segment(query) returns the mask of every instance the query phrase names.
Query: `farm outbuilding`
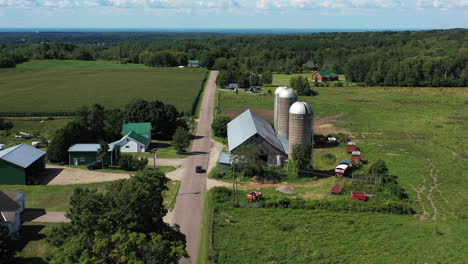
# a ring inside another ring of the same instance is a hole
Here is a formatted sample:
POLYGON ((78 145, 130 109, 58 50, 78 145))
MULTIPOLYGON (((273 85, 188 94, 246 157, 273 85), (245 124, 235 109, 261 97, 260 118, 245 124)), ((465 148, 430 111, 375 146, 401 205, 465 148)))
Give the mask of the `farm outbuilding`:
POLYGON ((264 161, 270 164, 277 164, 278 156, 282 156, 287 157, 288 153, 288 147, 289 143, 286 138, 276 135, 270 124, 255 114, 252 110, 248 109, 229 123, 228 124, 228 143, 229 151, 235 154, 238 149, 243 145, 252 144, 259 146, 261 150, 264 161))
POLYGON ((0 151, 0 185, 13 185, 36 184, 40 183, 42 175, 45 169, 45 160, 46 152, 35 148, 25 144, 21 144, 16 146, 0 151))
POLYGON ((319 82, 333 81, 337 81, 339 80, 339 76, 335 73, 326 71, 316 71, 312 73, 312 80, 319 82))
POLYGON ((231 159, 231 154, 226 152, 221 152, 218 159, 219 168, 223 171, 231 167, 232 164, 231 159))
POLYGON ((200 64, 199 60, 189 60, 188 63, 188 67, 199 67, 200 65, 200 64))
POLYGON ((17 191, 0 191, 0 222, 4 221, 6 223, 9 230, 9 235, 15 239, 19 237, 18 231, 19 231, 21 224, 21 214, 24 210, 25 206, 24 193, 17 191))
MULTIPOLYGON (((68 151, 69 155, 69 165, 86 165, 93 162, 97 161, 97 153, 100 148, 100 144, 75 144, 70 147, 68 151)), ((109 144, 109 148, 108 153, 104 159, 104 165, 109 165, 113 166, 118 164, 118 161, 120 157, 120 145, 112 143, 113 144, 109 144)))

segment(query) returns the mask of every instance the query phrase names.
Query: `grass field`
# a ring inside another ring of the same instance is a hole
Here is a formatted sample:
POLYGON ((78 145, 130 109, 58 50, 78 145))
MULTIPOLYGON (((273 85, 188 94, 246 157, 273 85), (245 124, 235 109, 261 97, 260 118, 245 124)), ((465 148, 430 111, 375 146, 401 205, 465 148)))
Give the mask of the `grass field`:
MULTIPOLYGON (((319 263, 466 263, 467 259, 459 245, 467 242, 458 234, 466 232, 466 219, 468 215, 468 206, 464 181, 467 176, 468 142, 468 90, 464 88, 414 88, 384 87, 319 87, 319 96, 299 98, 312 104, 317 123, 350 133, 361 149, 365 158, 372 163, 381 158, 387 163, 390 173, 399 177, 399 181, 409 194, 411 202, 418 214, 413 217, 369 214, 366 218, 377 224, 365 232, 352 229, 335 219, 349 219, 357 223, 360 214, 325 213, 317 219, 318 226, 331 231, 322 237, 311 237, 310 242, 317 246, 301 247, 302 243, 293 241, 295 231, 284 233, 267 224, 258 225, 256 221, 249 223, 248 219, 261 219, 262 223, 271 219, 283 219, 292 223, 305 212, 288 211, 270 212, 263 211, 259 212, 254 209, 233 209, 227 213, 234 214, 235 228, 215 226, 215 253, 221 257, 219 263, 236 263, 236 256, 252 256, 243 262, 270 263, 311 263, 313 260, 296 258, 288 252, 298 252, 297 256, 311 256, 319 263), (365 245, 365 252, 350 245, 349 241, 355 239, 365 245), (281 247, 271 246, 272 241, 281 241, 281 247), (243 236, 236 237, 234 229, 243 236), (343 236, 347 241, 337 240, 343 236), (332 251, 333 247, 340 250, 332 251), (261 250, 267 254, 260 254, 261 250)), ((242 108, 273 110, 273 97, 220 91, 220 109, 225 111, 242 108)), ((344 157, 341 148, 314 151, 314 163, 317 168, 333 168, 335 164, 323 157, 323 153, 334 153, 337 160, 344 157)), ((266 188, 261 191, 271 196, 275 192, 266 188)), ((313 191, 312 189, 298 190, 297 194, 313 191)), ((223 212, 215 214, 217 220, 220 216, 223 212)), ((300 231, 301 223, 297 222, 300 231)))
POLYGON ((0 70, 0 97, 3 101, 0 105, 0 113, 20 113, 24 114, 53 113, 71 113, 83 105, 89 105, 99 103, 107 107, 122 107, 132 99, 139 98, 151 100, 156 99, 175 106, 182 112, 190 114, 196 106, 196 99, 199 93, 207 70, 199 69, 157 68, 143 68, 133 65, 110 64, 105 62, 44 61, 25 63, 18 69, 6 69, 0 70))
POLYGON ((465 263, 468 259, 465 252, 467 226, 457 222, 418 222, 411 216, 392 215, 369 213, 326 212, 322 211, 243 208, 225 208, 215 213, 213 246, 215 253, 213 263, 331 263, 465 263))
POLYGON ((45 259, 46 257, 54 255, 57 249, 46 241, 47 236, 51 231, 54 226, 61 225, 54 223, 23 223, 20 230, 21 239, 13 242, 13 249, 18 253, 14 256, 16 257, 14 263, 19 264, 43 264, 47 263, 45 259))

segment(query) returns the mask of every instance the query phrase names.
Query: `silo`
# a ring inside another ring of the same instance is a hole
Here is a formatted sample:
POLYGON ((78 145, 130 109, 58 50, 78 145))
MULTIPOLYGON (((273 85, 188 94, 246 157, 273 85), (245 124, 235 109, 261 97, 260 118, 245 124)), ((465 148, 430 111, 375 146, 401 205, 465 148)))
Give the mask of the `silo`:
POLYGON ((297 100, 297 96, 295 92, 291 89, 287 88, 280 92, 278 96, 278 106, 277 134, 285 138, 289 138, 289 110, 292 104, 293 105, 297 100))
POLYGON ((299 145, 305 147, 309 147, 312 153, 312 142, 313 114, 311 106, 305 102, 296 102, 289 108, 289 152, 290 158, 293 151, 294 146, 299 145))
POLYGON ((278 132, 278 103, 279 93, 284 90, 289 88, 285 87, 287 86, 279 86, 275 91, 274 109, 274 129, 277 134, 278 132))

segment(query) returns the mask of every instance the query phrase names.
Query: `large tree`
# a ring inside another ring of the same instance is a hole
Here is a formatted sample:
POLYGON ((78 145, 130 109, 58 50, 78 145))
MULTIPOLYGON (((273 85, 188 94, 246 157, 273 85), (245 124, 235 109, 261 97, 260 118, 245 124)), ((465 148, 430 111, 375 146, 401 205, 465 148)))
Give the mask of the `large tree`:
POLYGON ((13 263, 13 259, 14 253, 12 249, 11 248, 9 232, 7 225, 2 220, 0 223, 0 264, 8 264, 13 263))
POLYGON ((190 145, 191 134, 190 133, 188 130, 182 127, 178 127, 173 137, 172 144, 177 151, 177 152, 181 152, 186 151, 186 150, 190 145))
POLYGON ((48 159, 53 162, 68 162, 68 148, 74 144, 81 143, 92 143, 93 139, 89 130, 80 120, 73 120, 68 123, 64 128, 58 130, 54 135, 48 148, 48 159))
POLYGON ((178 263, 179 259, 186 255, 185 249, 185 236, 177 230, 164 223, 163 218, 168 211, 163 204, 163 191, 167 190, 166 184, 169 180, 158 169, 147 168, 129 179, 117 181, 108 187, 104 193, 91 189, 77 188, 70 199, 70 208, 67 214, 71 222, 54 229, 49 239, 52 244, 60 248, 50 261, 51 264, 66 263, 124 263, 130 264, 149 263, 178 263))
POLYGON ((232 119, 228 116, 224 115, 220 115, 216 117, 215 117, 212 123, 212 128, 215 136, 225 138, 227 137, 227 125, 231 120, 232 119))

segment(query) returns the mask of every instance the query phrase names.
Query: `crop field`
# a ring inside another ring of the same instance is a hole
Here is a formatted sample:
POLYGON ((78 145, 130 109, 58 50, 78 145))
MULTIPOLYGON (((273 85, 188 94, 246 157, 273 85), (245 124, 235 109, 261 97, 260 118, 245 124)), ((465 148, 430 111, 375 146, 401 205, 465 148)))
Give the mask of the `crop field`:
POLYGON ((466 226, 458 222, 422 222, 415 221, 413 216, 392 215, 371 213, 356 213, 303 210, 271 209, 239 208, 225 209, 215 212, 213 246, 215 254, 213 263, 221 263, 225 264, 234 263, 305 263, 466 263, 468 259, 464 253, 467 239, 463 235, 468 231, 466 226))
MULTIPOLYGON (((399 182, 409 195, 412 204, 417 213, 414 217, 372 214, 368 217, 379 224, 368 229, 368 234, 354 233, 337 221, 323 222, 324 228, 332 230, 329 234, 346 237, 359 240, 365 238, 367 252, 360 251, 363 256, 375 256, 365 263, 447 263, 467 263, 466 255, 461 251, 452 250, 462 243, 459 233, 466 233, 466 219, 468 215, 468 207, 465 180, 467 176, 468 158, 468 90, 464 88, 335 87, 321 87, 316 89, 320 95, 313 97, 303 97, 299 99, 311 103, 315 116, 315 128, 319 133, 340 132, 350 134, 362 150, 364 158, 371 163, 382 158, 387 164, 392 175, 398 176, 399 182), (396 233, 405 238, 403 243, 394 243, 390 239, 396 233), (392 253, 382 261, 378 258, 387 246, 392 253), (430 246, 426 240, 435 242, 440 248, 430 246), (406 244, 412 244, 415 250, 405 249, 406 244), (399 248, 408 253, 397 253, 399 248), (406 258, 395 259, 398 254, 406 258), (384 241, 379 238, 388 236, 384 241)), ((261 232, 250 229, 247 219, 267 219, 267 216, 257 216, 254 209, 237 209, 231 212, 237 221, 236 231, 251 230, 251 237, 259 236, 257 242, 251 241, 245 243, 238 239, 236 243, 226 242, 231 236, 229 229, 216 227, 213 235, 223 237, 215 250, 215 254, 226 255, 220 263, 236 263, 233 251, 239 256, 244 254, 235 250, 248 245, 263 245, 275 240, 281 242, 282 248, 290 248, 292 252, 297 245, 294 241, 284 240, 294 235, 280 235, 281 231, 270 226, 261 232)), ((273 110, 273 96, 261 96, 257 94, 238 94, 221 91, 219 99, 219 106, 222 112, 248 108, 267 110, 273 110)), ((329 252, 333 248, 339 248, 339 244, 332 244, 333 239, 329 237, 320 240, 316 239, 311 242, 329 244, 331 249, 320 247, 318 251, 313 247, 304 248, 305 255, 319 254, 315 257, 325 257, 320 263, 330 263, 343 262, 337 252, 329 252)), ((314 161, 317 167, 324 168, 335 166, 321 154, 332 151, 339 160, 344 155, 340 149, 327 149, 314 151, 314 161)), ((359 251, 350 247, 339 253, 350 258, 349 264, 361 261, 358 253, 348 253, 344 251, 359 251)), ((261 263, 288 263, 281 260, 289 256, 282 255, 275 259, 275 252, 284 252, 278 248, 271 251, 272 258, 261 263)), ((294 263, 311 263, 304 259, 297 259, 294 263)), ((338 219, 342 213, 334 213, 338 219)), ((277 218, 284 213, 279 212, 277 218)))
POLYGON ((206 74, 206 70, 198 69, 158 68, 143 68, 133 65, 112 64, 101 62, 46 61, 34 62, 27 63, 16 69, 6 69, 0 70, 0 97, 3 101, 0 105, 0 112, 4 115, 22 115, 71 114, 81 106, 99 103, 107 107, 122 107, 134 99, 159 100, 177 107, 179 111, 190 114, 196 106, 196 101, 206 74))

